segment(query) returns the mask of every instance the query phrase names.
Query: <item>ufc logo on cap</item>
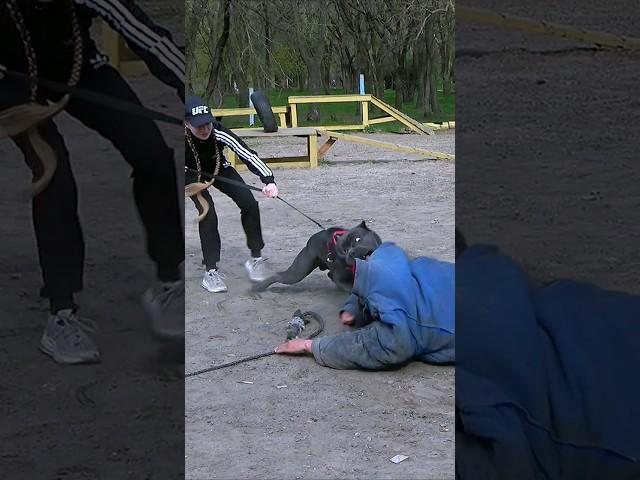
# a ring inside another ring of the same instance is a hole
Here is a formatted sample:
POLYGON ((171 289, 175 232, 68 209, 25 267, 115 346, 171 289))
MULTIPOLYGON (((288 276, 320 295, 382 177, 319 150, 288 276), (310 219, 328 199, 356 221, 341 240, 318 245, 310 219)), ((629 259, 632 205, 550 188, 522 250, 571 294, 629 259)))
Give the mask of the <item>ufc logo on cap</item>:
POLYGON ((204 113, 209 113, 208 111, 208 107, 206 106, 199 106, 192 108, 192 114, 193 116, 198 115, 204 113))

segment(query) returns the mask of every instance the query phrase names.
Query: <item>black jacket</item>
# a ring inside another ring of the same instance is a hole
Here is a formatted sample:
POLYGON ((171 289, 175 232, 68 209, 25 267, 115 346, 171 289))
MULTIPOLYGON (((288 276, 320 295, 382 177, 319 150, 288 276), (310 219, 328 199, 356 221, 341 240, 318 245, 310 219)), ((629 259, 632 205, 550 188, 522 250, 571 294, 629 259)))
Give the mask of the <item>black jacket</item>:
MULTIPOLYGON (((223 126, 217 122, 213 122, 213 131, 209 139, 204 141, 195 137, 187 130, 187 134, 190 138, 190 142, 185 141, 185 166, 192 169, 197 169, 197 163, 194 154, 191 149, 190 144, 191 143, 196 150, 201 164, 201 171, 211 173, 215 173, 216 161, 216 143, 220 153, 220 169, 231 166, 223 153, 223 147, 228 147, 235 152, 238 156, 247 166, 250 171, 259 177, 264 184, 275 183, 273 173, 269 168, 259 157, 256 152, 246 145, 246 143, 230 130, 223 126)), ((190 173, 187 178, 191 179, 195 176, 190 173)))
MULTIPOLYGON (((73 43, 71 37, 70 5, 72 1, 75 6, 82 35, 84 68, 98 68, 108 62, 108 57, 100 52, 89 34, 93 19, 101 18, 123 37, 128 47, 144 61, 153 75, 166 84, 175 88, 180 98, 184 98, 185 63, 183 51, 174 44, 170 32, 156 25, 132 0, 55 0, 49 3, 41 3, 34 0, 19 0, 18 4, 28 30, 36 56, 39 76, 49 79, 64 82, 68 81, 73 60, 73 43)), ((11 69, 27 73, 28 65, 23 43, 4 1, 0 3, 0 63, 11 69)))

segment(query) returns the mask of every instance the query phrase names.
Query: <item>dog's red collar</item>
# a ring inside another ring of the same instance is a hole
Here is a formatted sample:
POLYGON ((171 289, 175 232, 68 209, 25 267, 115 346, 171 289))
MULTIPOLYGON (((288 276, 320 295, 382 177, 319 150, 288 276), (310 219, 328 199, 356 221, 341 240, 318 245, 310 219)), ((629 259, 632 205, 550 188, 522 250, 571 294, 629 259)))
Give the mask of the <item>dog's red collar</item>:
MULTIPOLYGON (((332 264, 335 260, 335 247, 339 238, 348 232, 348 230, 338 230, 334 231, 328 244, 328 251, 327 262, 332 264)), ((351 273, 355 275, 355 262, 354 265, 349 266, 349 265, 346 266, 347 270, 351 271, 351 273)))
POLYGON ((347 232, 347 230, 335 230, 329 240, 327 247, 328 254, 327 257, 327 262, 332 264, 335 260, 335 247, 339 238, 347 232))

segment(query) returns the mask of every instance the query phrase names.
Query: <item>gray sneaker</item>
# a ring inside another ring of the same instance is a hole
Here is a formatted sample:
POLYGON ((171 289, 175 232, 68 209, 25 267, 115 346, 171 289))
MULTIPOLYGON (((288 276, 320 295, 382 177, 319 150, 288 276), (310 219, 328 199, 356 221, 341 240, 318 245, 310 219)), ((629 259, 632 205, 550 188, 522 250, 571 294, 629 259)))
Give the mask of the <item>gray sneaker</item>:
POLYGON ((257 258, 251 258, 245 262, 245 268, 248 274, 251 281, 256 282, 260 282, 266 280, 267 276, 266 267, 265 263, 266 259, 262 257, 257 258))
POLYGON ((95 332, 95 327, 89 319, 80 319, 73 309, 64 309, 50 315, 40 342, 40 349, 58 363, 63 364, 98 363, 101 358, 97 347, 87 333, 95 332))
POLYGON ((168 283, 160 282, 147 290, 143 295, 142 300, 143 306, 151 321, 151 326, 154 333, 159 337, 166 340, 184 340, 184 280, 179 281, 168 283))
POLYGON ((202 281, 201 286, 208 291, 214 293, 227 292, 227 287, 223 281, 224 275, 220 273, 217 269, 211 269, 205 273, 202 281))

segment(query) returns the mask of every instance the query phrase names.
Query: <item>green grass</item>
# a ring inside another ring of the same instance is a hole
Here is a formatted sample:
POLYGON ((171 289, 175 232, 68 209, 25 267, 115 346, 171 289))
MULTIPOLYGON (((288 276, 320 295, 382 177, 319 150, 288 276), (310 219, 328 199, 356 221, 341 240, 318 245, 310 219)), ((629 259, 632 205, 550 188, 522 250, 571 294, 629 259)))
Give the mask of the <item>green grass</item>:
MULTIPOLYGON (((359 111, 359 104, 355 102, 347 103, 332 103, 320 105, 321 118, 319 122, 308 122, 306 118, 310 105, 298 105, 298 126, 339 125, 348 125, 361 124, 361 119, 359 111)), ((432 122, 436 123, 455 120, 455 95, 445 96, 439 91, 439 100, 442 111, 441 113, 425 117, 415 106, 415 101, 405 103, 400 111, 421 122, 432 122)), ((309 91, 295 90, 274 90, 266 93, 272 106, 280 106, 287 105, 289 96, 311 95, 309 91)), ((237 117, 223 117, 223 124, 229 128, 240 128, 249 126, 249 116, 239 116, 237 117)), ((404 130, 405 126, 398 122, 390 122, 371 126, 367 131, 384 131, 391 132, 404 130)), ((230 96, 225 99, 222 108, 238 108, 237 96, 230 96)), ((385 90, 383 101, 392 106, 395 104, 395 90, 385 90)), ((378 118, 388 115, 371 104, 369 110, 369 118, 378 118)), ((341 95, 345 93, 342 89, 331 90, 331 94, 341 95)), ((260 119, 255 116, 255 127, 261 127, 260 119)))

